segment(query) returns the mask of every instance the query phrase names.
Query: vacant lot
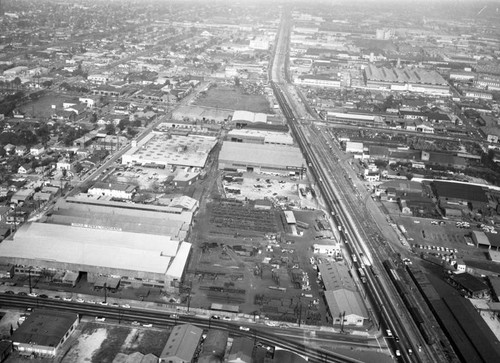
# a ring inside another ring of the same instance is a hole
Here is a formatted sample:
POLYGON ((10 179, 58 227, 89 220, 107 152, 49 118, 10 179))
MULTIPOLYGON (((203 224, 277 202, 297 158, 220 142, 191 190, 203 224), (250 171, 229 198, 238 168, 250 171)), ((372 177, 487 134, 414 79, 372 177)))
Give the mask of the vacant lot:
POLYGON ((219 108, 237 110, 244 110, 254 112, 270 113, 270 108, 269 103, 263 95, 252 95, 244 94, 242 90, 238 87, 213 87, 205 93, 199 95, 195 102, 196 105, 219 108))
MULTIPOLYGON (((25 115, 34 118, 48 118, 52 116, 56 110, 60 110, 63 109, 63 102, 68 102, 75 99, 68 96, 63 96, 55 94, 47 94, 39 99, 28 103, 23 105, 19 108, 21 112, 25 113, 25 115), (55 105, 56 109, 52 109, 52 105, 55 105)), ((74 102, 78 104, 78 101, 74 102)))
POLYGON ((159 357, 165 345, 168 338, 168 332, 154 328, 150 329, 128 325, 116 325, 100 324, 91 322, 84 324, 81 331, 76 331, 72 341, 67 342, 67 348, 63 349, 65 355, 59 361, 63 363, 70 362, 80 362, 111 363, 118 353, 129 354, 135 352, 146 354, 151 353, 159 357))

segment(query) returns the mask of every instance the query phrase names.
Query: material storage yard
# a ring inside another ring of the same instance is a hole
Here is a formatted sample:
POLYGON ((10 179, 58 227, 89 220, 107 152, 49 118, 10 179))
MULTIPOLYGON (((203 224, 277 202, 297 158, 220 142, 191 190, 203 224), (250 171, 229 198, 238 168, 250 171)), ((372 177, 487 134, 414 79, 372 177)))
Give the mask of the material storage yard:
MULTIPOLYGON (((298 224, 293 228, 288 224, 280 203, 317 205, 315 198, 301 196, 298 187, 295 193, 287 193, 286 200, 282 199, 283 195, 277 193, 284 184, 296 185, 297 181, 287 177, 267 176, 246 174, 238 185, 240 189, 239 200, 231 198, 223 198, 215 192, 198 214, 193 233, 196 240, 190 265, 185 280, 190 282, 190 306, 209 308, 212 303, 224 304, 226 310, 235 305, 237 311, 257 315, 262 315, 272 320, 296 322, 300 319, 303 323, 316 324, 324 323, 327 315, 319 284, 316 263, 321 263, 321 258, 313 253, 313 243, 334 244, 333 233, 329 228, 323 212, 319 210, 297 209, 293 212, 298 224), (276 189, 276 196, 262 208, 258 202, 245 200, 248 192, 255 190, 254 183, 260 183, 276 189)), ((307 181, 300 181, 305 188, 307 181)))

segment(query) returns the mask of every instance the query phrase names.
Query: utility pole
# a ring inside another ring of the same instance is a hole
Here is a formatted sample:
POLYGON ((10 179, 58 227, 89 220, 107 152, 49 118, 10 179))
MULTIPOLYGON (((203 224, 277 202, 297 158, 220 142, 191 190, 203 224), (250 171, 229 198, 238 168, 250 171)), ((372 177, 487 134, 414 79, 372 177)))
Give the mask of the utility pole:
POLYGON ((29 292, 31 295, 32 291, 31 278, 31 266, 28 271, 29 283, 29 292))
POLYGON ((107 286, 105 282, 104 284, 104 303, 108 302, 107 301, 107 286))

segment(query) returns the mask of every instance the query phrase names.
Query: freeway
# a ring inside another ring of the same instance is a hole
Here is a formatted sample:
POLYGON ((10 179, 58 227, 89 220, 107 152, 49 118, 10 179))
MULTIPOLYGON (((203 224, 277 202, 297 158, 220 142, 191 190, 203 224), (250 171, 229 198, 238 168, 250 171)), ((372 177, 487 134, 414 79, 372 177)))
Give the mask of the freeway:
MULTIPOLYGON (((365 268, 368 291, 373 306, 379 307, 376 312, 386 328, 391 331, 391 346, 404 362, 435 361, 434 356, 426 346, 422 354, 410 354, 417 351, 416 347, 421 347, 422 338, 419 334, 401 300, 391 283, 387 283, 387 277, 380 262, 389 257, 378 252, 380 248, 370 241, 363 229, 359 219, 355 222, 356 214, 354 209, 359 209, 359 202, 355 208, 351 202, 348 209, 345 202, 352 199, 347 197, 345 189, 342 189, 344 200, 339 199, 339 191, 335 184, 339 184, 337 178, 331 176, 338 176, 338 166, 330 165, 332 153, 326 154, 326 148, 322 149, 318 142, 320 138, 314 137, 298 123, 298 115, 295 110, 293 99, 287 92, 287 82, 282 80, 285 73, 282 68, 287 52, 286 34, 278 37, 278 43, 272 69, 272 79, 271 83, 275 95, 297 141, 302 150, 310 170, 317 181, 330 213, 335 216, 339 222, 339 229, 343 229, 345 237, 343 241, 360 262, 366 255, 378 267, 378 271, 383 272, 375 276, 371 269, 365 268), (309 139, 314 140, 314 146, 310 144, 309 139)), ((289 25, 281 24, 280 33, 288 32, 289 25)), ((281 20, 287 22, 286 15, 281 20)))
MULTIPOLYGON (((83 303, 46 298, 42 298, 9 294, 0 294, 0 305, 21 308, 33 307, 38 308, 58 309, 79 314, 81 316, 97 316, 116 320, 120 323, 137 322, 144 324, 152 324, 159 327, 166 327, 180 323, 189 323, 205 329, 215 328, 229 331, 233 335, 246 336, 262 342, 266 344, 288 350, 307 357, 310 362, 319 363, 335 362, 346 363, 360 363, 359 360, 316 347, 311 347, 307 344, 300 342, 299 339, 288 336, 278 335, 267 327, 259 327, 253 324, 243 324, 222 320, 209 319, 193 315, 185 315, 159 310, 132 308, 124 308, 120 306, 105 306, 97 304, 83 303)), ((302 331, 297 331, 297 337, 302 337, 302 331)))

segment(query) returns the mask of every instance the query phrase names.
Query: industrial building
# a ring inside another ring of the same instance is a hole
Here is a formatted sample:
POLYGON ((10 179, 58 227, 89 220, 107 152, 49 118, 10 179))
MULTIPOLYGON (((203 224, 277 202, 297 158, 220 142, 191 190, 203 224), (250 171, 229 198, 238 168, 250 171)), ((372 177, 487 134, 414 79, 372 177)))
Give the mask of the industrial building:
POLYGON ((435 71, 431 71, 414 68, 377 67, 370 63, 365 69, 366 87, 374 89, 383 90, 400 91, 404 92, 408 91, 435 95, 450 96, 450 91, 449 86, 445 79, 440 74, 435 71))
POLYGON ((234 111, 232 119, 232 123, 236 124, 236 126, 244 126, 248 124, 259 123, 267 123, 267 114, 250 112, 251 111, 236 110, 238 111, 234 111))
POLYGON ((172 330, 165 346, 159 358, 159 363, 188 363, 192 362, 194 356, 203 333, 202 329, 189 324, 176 325, 172 330))
POLYGON ((74 313, 53 310, 35 309, 27 318, 14 332, 12 338, 14 349, 18 351, 23 355, 33 355, 44 357, 55 357, 61 347, 78 325, 79 321, 78 315, 74 313))
POLYGON ((60 199, 54 207, 51 214, 46 221, 53 224, 61 224, 70 226, 137 233, 163 235, 177 241, 185 241, 189 235, 193 216, 197 203, 180 202, 186 198, 175 198, 169 203, 176 206, 164 206, 128 203, 100 200, 84 197, 69 197, 65 199, 60 199), (192 207, 194 210, 185 210, 192 207))
POLYGON ((347 267, 343 264, 328 260, 318 265, 320 275, 324 285, 324 294, 327 306, 333 320, 333 324, 341 324, 355 326, 362 326, 369 317, 367 310, 347 267))
POLYGON ((172 114, 172 120, 182 120, 197 121, 212 122, 221 123, 229 120, 232 116, 234 111, 230 110, 223 109, 210 107, 196 106, 179 106, 172 114))
POLYGON ((305 172, 306 168, 306 163, 299 148, 295 147, 279 145, 240 143, 231 142, 225 142, 223 144, 219 156, 219 169, 243 172, 277 173, 291 175, 289 174, 299 175, 305 172))
POLYGON ((289 132, 278 132, 263 130, 259 130, 244 128, 246 129, 234 129, 228 132, 227 137, 227 141, 248 143, 263 144, 293 145, 294 143, 293 137, 291 136, 289 132))
POLYGON ((122 164, 138 164, 142 165, 149 164, 172 166, 202 168, 204 167, 211 151, 217 143, 217 138, 210 136, 205 136, 191 135, 187 136, 181 135, 171 135, 167 133, 156 132, 152 132, 137 144, 133 144, 130 150, 125 153, 122 157, 122 164))
POLYGON ((75 284, 78 279, 85 276, 88 282, 96 284, 104 278, 110 281, 106 285, 153 286, 175 292, 182 278, 190 256, 191 244, 186 242, 190 227, 193 213, 181 207, 170 207, 103 201, 91 199, 68 198, 59 202, 45 223, 34 222, 26 224, 19 229, 12 240, 3 241, 0 247, 0 264, 14 264, 16 273, 28 273, 27 265, 35 273, 49 269, 53 275, 53 281, 71 284, 75 284))
MULTIPOLYGON (((34 270, 50 270, 54 272, 62 272, 74 279, 85 274, 90 283, 96 282, 100 276, 121 277, 121 284, 140 286, 146 284, 169 290, 176 288, 183 275, 191 249, 190 243, 171 240, 168 236, 100 229, 34 222, 23 225, 16 233, 13 240, 4 240, 0 246, 0 260, 4 263, 10 263, 20 266, 29 266, 34 270)), ((16 267, 16 272, 27 273, 26 268, 16 267)))

